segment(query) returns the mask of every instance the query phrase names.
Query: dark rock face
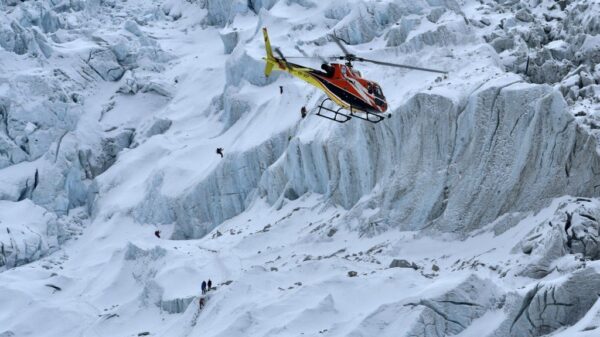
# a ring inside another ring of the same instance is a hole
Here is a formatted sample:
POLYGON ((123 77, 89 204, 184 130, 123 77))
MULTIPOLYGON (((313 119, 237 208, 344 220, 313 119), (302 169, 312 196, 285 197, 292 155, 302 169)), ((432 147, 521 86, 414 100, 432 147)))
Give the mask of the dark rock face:
POLYGON ((408 262, 407 260, 401 259, 395 259, 390 263, 389 268, 407 268, 418 269, 418 267, 414 262, 412 263, 408 262))

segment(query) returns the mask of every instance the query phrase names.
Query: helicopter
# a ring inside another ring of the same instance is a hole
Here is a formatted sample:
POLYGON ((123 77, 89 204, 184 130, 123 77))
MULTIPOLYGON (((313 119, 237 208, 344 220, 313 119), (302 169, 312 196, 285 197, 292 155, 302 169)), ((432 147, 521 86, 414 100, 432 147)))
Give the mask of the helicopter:
MULTIPOLYGON (((263 26, 263 31, 266 53, 265 62, 266 60, 265 76, 269 76, 274 69, 286 72, 314 86, 325 93, 328 97, 321 102, 316 115, 341 123, 345 123, 353 117, 373 123, 378 123, 385 119, 385 113, 388 108, 388 104, 381 88, 376 82, 363 78, 360 72, 353 67, 353 62, 367 62, 385 66, 389 66, 445 74, 448 72, 439 70, 373 60, 357 56, 349 52, 344 46, 341 39, 334 35, 329 35, 343 52, 342 56, 329 57, 334 60, 345 60, 344 64, 327 62, 324 58, 319 57, 323 63, 320 70, 315 69, 289 62, 278 47, 274 49, 278 57, 274 56, 269 39, 267 29, 263 26), (329 101, 335 103, 338 107, 331 108, 325 105, 329 101)), ((288 57, 291 58, 312 58, 309 56, 288 57)))

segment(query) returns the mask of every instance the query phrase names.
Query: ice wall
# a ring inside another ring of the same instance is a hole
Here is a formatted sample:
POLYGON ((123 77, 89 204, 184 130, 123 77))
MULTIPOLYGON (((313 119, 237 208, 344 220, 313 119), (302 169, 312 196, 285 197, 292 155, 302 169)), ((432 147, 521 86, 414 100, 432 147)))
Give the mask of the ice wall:
POLYGON ((470 96, 465 107, 442 95, 418 94, 397 110, 385 124, 376 126, 357 124, 345 129, 339 129, 332 139, 310 140, 293 139, 283 158, 265 172, 260 190, 271 203, 284 193, 299 195, 308 192, 322 193, 335 202, 353 210, 352 215, 360 218, 362 212, 373 209, 378 211, 360 222, 367 223, 384 218, 383 225, 413 230, 432 226, 441 231, 464 233, 489 223, 504 213, 536 209, 552 198, 563 195, 597 196, 600 192, 600 160, 594 139, 576 126, 560 94, 547 86, 517 83, 512 79, 490 82, 470 96))

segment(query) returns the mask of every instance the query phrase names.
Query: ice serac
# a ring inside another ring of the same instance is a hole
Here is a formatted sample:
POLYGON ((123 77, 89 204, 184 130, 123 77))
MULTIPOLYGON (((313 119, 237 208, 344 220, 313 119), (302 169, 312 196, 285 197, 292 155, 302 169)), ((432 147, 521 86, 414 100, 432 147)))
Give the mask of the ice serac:
POLYGON ((422 306, 424 308, 419 317, 410 330, 406 336, 438 337, 457 334, 461 332, 470 325, 472 321, 484 315, 487 311, 492 309, 498 304, 501 291, 491 280, 483 280, 473 275, 468 278, 456 287, 439 297, 429 300, 423 299, 416 303, 409 303, 408 306, 422 306))
POLYGON ((566 325, 572 325, 584 316, 597 300, 600 289, 600 274, 593 268, 588 268, 563 277, 562 281, 549 284, 538 284, 530 290, 522 297, 508 305, 505 310, 509 312, 509 316, 494 333, 493 337, 508 336, 529 336, 534 337, 546 335, 566 325))
POLYGON ((167 312, 172 314, 185 312, 189 305, 194 299, 194 297, 188 297, 184 298, 178 298, 170 300, 161 300, 160 305, 161 309, 167 312))
POLYGON ((380 209, 360 223, 378 221, 382 229, 389 226, 410 229, 430 228, 446 232, 464 233, 491 222, 502 214, 539 208, 555 197, 566 194, 596 197, 600 192, 600 171, 600 160, 594 138, 576 126, 561 95, 549 86, 517 83, 517 78, 491 81, 472 94, 464 104, 440 95, 420 93, 394 112, 393 117, 377 127, 361 124, 338 130, 329 139, 292 139, 284 158, 268 169, 262 181, 261 191, 271 203, 290 188, 297 196, 307 192, 323 193, 345 208, 353 208, 349 215, 360 219, 364 210, 380 209))
MULTIPOLYGON (((232 0, 206 0, 206 6, 208 13, 205 19, 207 24, 222 27, 231 22, 236 15, 248 12, 248 5, 253 4, 260 6, 264 3, 261 1, 232 0)), ((264 4, 267 5, 269 1, 265 1, 264 4)))
POLYGON ((522 240, 513 248, 513 253, 521 253, 531 256, 531 260, 518 274, 529 277, 539 279, 558 269, 567 269, 567 266, 558 265, 560 258, 568 254, 578 256, 582 260, 594 261, 600 259, 600 233, 599 228, 600 208, 589 199, 579 198, 574 202, 561 204, 551 218, 539 224, 522 240))
POLYGON ((155 175, 148 186, 146 196, 143 202, 136 207, 133 212, 134 217, 141 223, 159 223, 166 224, 175 223, 176 227, 172 239, 185 239, 202 237, 211 230, 217 224, 242 212, 256 196, 256 189, 263 172, 281 156, 287 145, 290 132, 286 131, 272 137, 265 142, 245 152, 229 154, 219 166, 205 178, 181 194, 174 197, 166 196, 160 193, 163 182, 162 175, 155 175))
POLYGON ((341 18, 341 20, 334 28, 335 34, 349 44, 358 44, 368 42, 380 34, 383 29, 395 22, 403 16, 410 14, 422 12, 422 8, 417 4, 407 2, 393 3, 364 3, 360 2, 355 4, 349 9, 347 4, 343 5, 339 3, 332 3, 328 8, 325 15, 334 19, 341 18))
POLYGON ((406 336, 439 337, 459 334, 464 330, 476 319, 482 316, 487 312, 496 308, 502 303, 502 292, 492 281, 472 275, 454 287, 446 291, 441 295, 430 298, 423 298, 413 301, 401 301, 382 305, 376 310, 365 318, 349 336, 354 337, 381 336, 406 336), (406 331, 402 334, 398 334, 399 331, 406 331))
POLYGON ((0 271, 34 261, 58 248, 58 222, 56 216, 47 212, 41 207, 34 204, 29 200, 24 200, 19 202, 5 201, 0 201, 0 222, 1 226, 0 237, 0 271))

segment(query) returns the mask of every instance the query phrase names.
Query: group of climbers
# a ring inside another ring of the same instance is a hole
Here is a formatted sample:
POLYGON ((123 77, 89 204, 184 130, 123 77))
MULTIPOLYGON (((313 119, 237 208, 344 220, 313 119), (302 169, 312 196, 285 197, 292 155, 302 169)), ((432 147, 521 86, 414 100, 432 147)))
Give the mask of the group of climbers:
POLYGON ((203 281, 202 282, 201 286, 202 294, 204 294, 210 290, 211 290, 212 286, 212 282, 209 278, 208 281, 209 282, 203 281))
MULTIPOLYGON (((201 285, 202 295, 204 295, 209 291, 212 289, 212 282, 209 278, 207 282, 203 280, 201 285)), ((205 303, 205 298, 204 296, 200 296, 199 301, 199 309, 201 309, 204 307, 205 303)))

